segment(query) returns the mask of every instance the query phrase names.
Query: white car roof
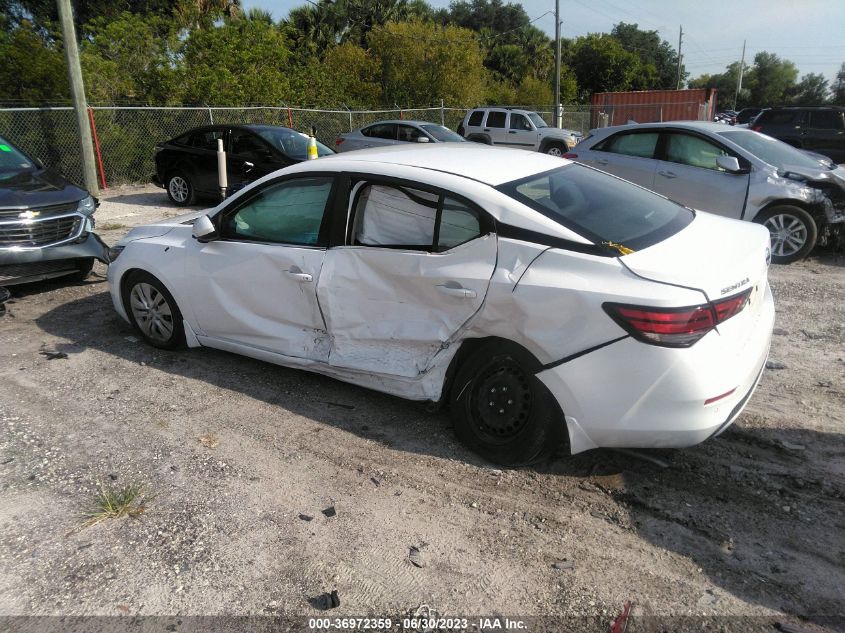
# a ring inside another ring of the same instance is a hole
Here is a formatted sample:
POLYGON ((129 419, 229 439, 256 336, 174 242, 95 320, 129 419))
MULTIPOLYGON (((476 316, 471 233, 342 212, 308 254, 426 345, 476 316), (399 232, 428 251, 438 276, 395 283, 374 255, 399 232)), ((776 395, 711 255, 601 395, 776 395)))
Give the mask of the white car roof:
MULTIPOLYGON (((571 161, 531 151, 495 147, 473 143, 439 143, 435 144, 411 144, 358 150, 320 158, 322 168, 340 171, 366 169, 369 163, 384 163, 418 168, 455 175, 492 186, 496 186, 569 164, 571 161)), ((315 169, 314 165, 307 162, 295 166, 300 170, 315 169)))
POLYGON ((695 131, 715 133, 745 128, 731 126, 724 124, 714 122, 702 121, 663 121, 665 122, 643 123, 630 124, 614 126, 592 130, 593 134, 602 136, 625 130, 648 129, 665 129, 669 128, 678 129, 686 129, 695 131))

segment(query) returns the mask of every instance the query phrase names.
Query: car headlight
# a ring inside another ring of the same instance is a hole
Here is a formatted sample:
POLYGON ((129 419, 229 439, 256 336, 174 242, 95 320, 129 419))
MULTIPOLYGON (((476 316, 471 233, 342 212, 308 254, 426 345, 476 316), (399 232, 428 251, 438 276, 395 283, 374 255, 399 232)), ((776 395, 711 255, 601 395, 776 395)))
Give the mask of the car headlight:
POLYGON ((90 195, 78 202, 77 211, 85 215, 89 215, 93 214, 96 209, 97 205, 96 200, 90 195))

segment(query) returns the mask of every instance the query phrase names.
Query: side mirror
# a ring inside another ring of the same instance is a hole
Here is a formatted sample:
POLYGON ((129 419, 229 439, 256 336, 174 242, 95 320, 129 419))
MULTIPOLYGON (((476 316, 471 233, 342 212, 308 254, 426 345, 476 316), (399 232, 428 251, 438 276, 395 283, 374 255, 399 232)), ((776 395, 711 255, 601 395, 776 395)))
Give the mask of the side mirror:
POLYGON ((243 173, 248 173, 255 167, 254 163, 247 161, 245 161, 242 166, 242 169, 243 173))
POLYGON ((741 173, 742 169, 737 158, 732 156, 717 156, 716 163, 718 167, 730 173, 741 173))
POLYGON ((205 243, 215 240, 218 236, 216 228, 210 218, 206 215, 202 215, 193 223, 192 235, 198 242, 205 243))
POLYGON ((43 162, 40 158, 36 157, 33 160, 33 164, 39 169, 45 169, 45 166, 43 162))
POLYGON ((424 136, 420 136, 417 138, 417 142, 420 143, 426 143, 430 142, 430 139, 428 137, 424 136))

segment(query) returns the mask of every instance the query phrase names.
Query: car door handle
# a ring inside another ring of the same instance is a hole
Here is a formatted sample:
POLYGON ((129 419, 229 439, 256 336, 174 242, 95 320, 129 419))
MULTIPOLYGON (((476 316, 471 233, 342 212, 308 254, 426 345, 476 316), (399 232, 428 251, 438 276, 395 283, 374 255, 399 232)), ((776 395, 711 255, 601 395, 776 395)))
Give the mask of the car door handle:
POLYGON ((484 132, 488 132, 491 130, 488 128, 484 128, 483 130, 484 132))
POLYGON ((517 131, 513 130, 509 130, 508 133, 511 134, 517 134, 517 131))
POLYGON ((606 165, 610 162, 609 161, 608 159, 595 159, 595 163, 599 164, 600 165, 606 165))
POLYGON ((312 275, 307 273, 302 272, 302 270, 297 267, 293 267, 285 272, 286 275, 291 278, 302 283, 308 283, 313 281, 312 275))
POLYGON ((445 284, 436 286, 439 291, 445 294, 452 296, 464 298, 475 298, 477 295, 476 291, 456 285, 450 285, 445 284))
POLYGON ((673 172, 664 170, 661 170, 657 172, 660 175, 670 179, 678 177, 676 176, 678 175, 673 172))

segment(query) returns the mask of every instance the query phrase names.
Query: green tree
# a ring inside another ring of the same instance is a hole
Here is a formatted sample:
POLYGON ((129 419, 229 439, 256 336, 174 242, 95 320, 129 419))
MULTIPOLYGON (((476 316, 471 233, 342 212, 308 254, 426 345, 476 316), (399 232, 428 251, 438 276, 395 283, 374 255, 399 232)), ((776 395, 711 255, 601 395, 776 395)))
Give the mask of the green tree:
MULTIPOLYGON (((618 40, 624 49, 638 56, 643 67, 651 66, 653 68, 647 81, 640 81, 641 87, 637 89, 675 89, 677 85, 677 72, 678 56, 676 50, 666 41, 661 39, 657 31, 646 31, 639 29, 638 25, 621 22, 612 27, 611 35, 618 40)), ((681 70, 681 84, 685 82, 688 75, 682 65, 681 70)))
POLYGON ((66 69, 61 42, 46 38, 43 32, 37 29, 28 21, 24 20, 10 30, 0 31, 0 84, 4 89, 0 101, 16 105, 30 105, 54 103, 69 99, 69 87, 66 76, 66 69))
POLYGON ((248 16, 228 20, 212 28, 192 30, 184 45, 182 79, 186 102, 220 105, 272 104, 285 101, 290 98, 289 67, 288 61, 289 51, 287 39, 281 29, 263 19, 252 19, 248 16))
POLYGON ((577 79, 579 99, 586 101, 594 92, 624 91, 630 89, 641 69, 639 57, 625 50, 617 39, 607 34, 590 34, 586 36, 577 38, 570 53, 569 63, 577 79))
POLYGON ((790 95, 795 93, 796 81, 798 77, 798 70, 794 63, 788 60, 782 60, 775 54, 763 51, 756 54, 754 60, 754 65, 749 74, 748 83, 751 102, 760 106, 772 106, 785 104, 789 101, 790 95))
POLYGON ((375 27, 369 36, 370 49, 380 66, 382 91, 385 102, 406 105, 422 105, 436 103, 442 98, 447 105, 463 106, 469 103, 478 103, 484 94, 486 74, 483 64, 483 53, 472 32, 466 29, 454 26, 444 27, 421 21, 411 21, 398 23, 389 23, 382 27, 375 27))
POLYGON ((832 103, 836 105, 845 106, 845 62, 843 62, 831 87, 832 95, 832 103))
POLYGON ((810 106, 827 104, 830 95, 830 91, 827 80, 823 75, 815 73, 810 73, 803 76, 795 88, 795 93, 791 101, 795 105, 810 106))
MULTIPOLYGON (((712 88, 717 90, 717 109, 722 110, 733 108, 738 82, 740 63, 735 62, 726 67, 725 73, 709 74, 703 75, 689 82, 689 88, 712 88)), ((741 108, 754 105, 750 100, 750 91, 744 87, 742 92, 736 100, 736 107, 741 108)), ((751 78, 747 63, 744 78, 744 86, 748 85, 751 78)))
POLYGON ((83 41, 81 56, 87 95, 90 102, 113 102, 125 100, 154 103, 178 103, 181 96, 173 63, 179 43, 172 21, 155 14, 145 16, 125 12, 111 20, 97 18, 86 24, 85 28, 88 38, 83 41))
POLYGON ((380 73, 379 63, 369 52, 352 43, 345 43, 330 49, 325 56, 322 66, 329 87, 326 104, 337 105, 343 104, 347 105, 368 106, 376 105, 382 103, 381 86, 376 79, 380 73))

